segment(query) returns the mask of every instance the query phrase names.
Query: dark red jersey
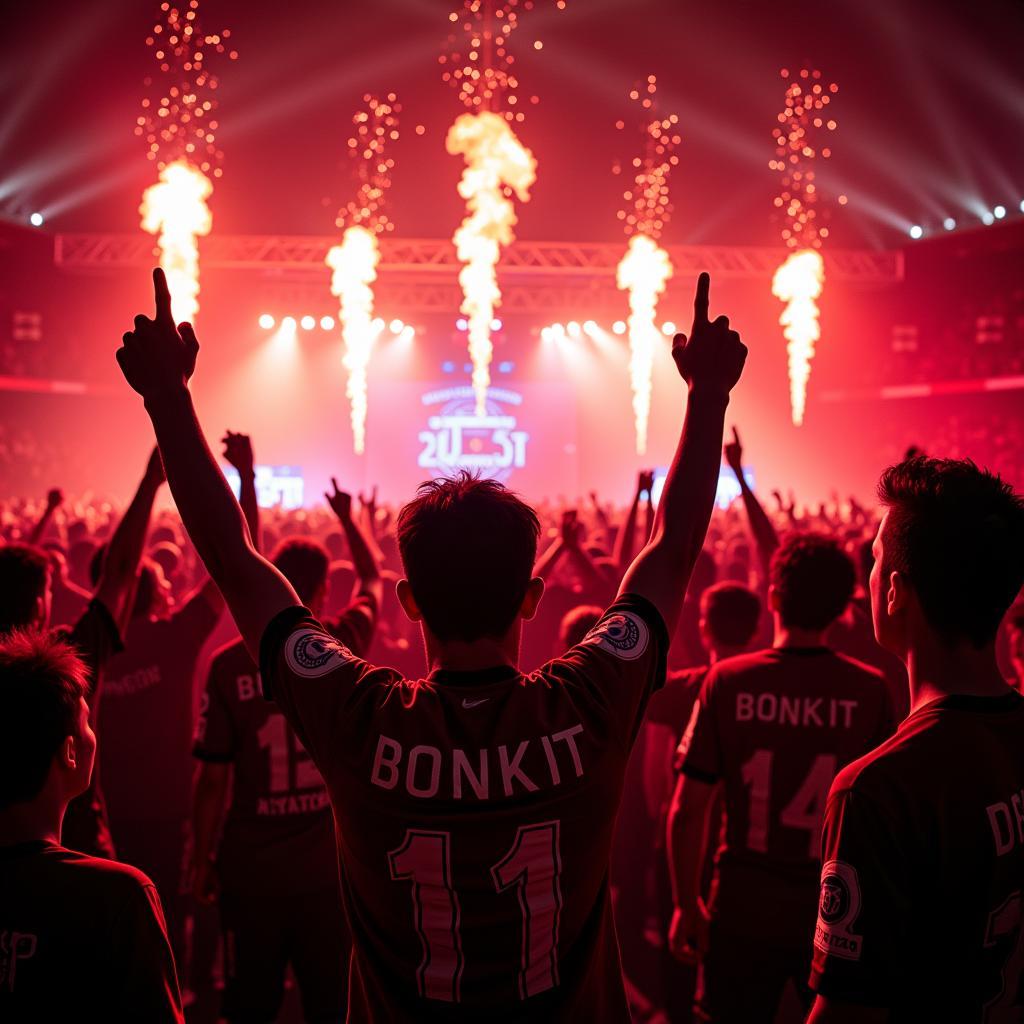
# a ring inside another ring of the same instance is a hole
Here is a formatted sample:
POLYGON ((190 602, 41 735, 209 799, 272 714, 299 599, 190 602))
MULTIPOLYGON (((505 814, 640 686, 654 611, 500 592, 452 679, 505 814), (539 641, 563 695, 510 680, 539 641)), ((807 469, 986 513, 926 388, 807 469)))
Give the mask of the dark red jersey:
POLYGON ((99 754, 106 798, 115 839, 121 822, 185 820, 190 808, 192 764, 188 755, 194 726, 194 674, 200 650, 219 620, 220 608, 211 602, 204 586, 167 618, 132 620, 125 639, 125 651, 110 662, 105 673, 99 754))
POLYGON ((151 881, 141 872, 128 866, 76 853, 50 842, 40 841, 0 847, 0 1021, 142 1021, 164 1024, 184 1022, 174 965, 159 898, 151 881))
POLYGON ((818 876, 821 827, 828 790, 839 769, 872 748, 892 731, 891 705, 881 673, 824 648, 773 648, 720 661, 709 671, 678 751, 681 772, 702 782, 723 782, 725 825, 716 858, 714 912, 738 932, 765 936, 792 925, 792 936, 802 936, 812 928, 818 876), (794 914, 794 905, 803 908, 803 914, 794 914))
MULTIPOLYGON (((264 884, 267 871, 303 864, 303 871, 294 873, 290 888, 298 892, 333 884, 337 874, 333 823, 327 791, 322 776, 281 711, 262 697, 258 670, 241 639, 217 651, 211 663, 197 723, 193 755, 200 760, 233 764, 232 794, 218 857, 225 883, 264 884)), ((376 617, 376 604, 364 596, 348 607, 336 621, 327 623, 330 633, 353 653, 365 653, 371 641, 376 617)))
POLYGON ((647 600, 629 594, 614 603, 582 644, 528 676, 507 665, 476 672, 437 671, 426 679, 408 681, 392 670, 371 667, 336 641, 304 608, 289 609, 272 621, 262 640, 261 673, 267 696, 277 702, 326 779, 335 816, 343 894, 354 941, 349 1020, 393 1021, 468 1020, 629 1021, 609 900, 608 864, 612 833, 626 762, 649 696, 663 682, 667 636, 661 616, 647 600))
POLYGON ((890 1007, 892 1023, 918 1021, 994 1022, 1024 1020, 1024 698, 1012 691, 999 698, 951 696, 929 703, 909 716, 890 740, 841 771, 829 794, 822 848, 821 886, 811 985, 817 991, 839 1001, 890 1007))

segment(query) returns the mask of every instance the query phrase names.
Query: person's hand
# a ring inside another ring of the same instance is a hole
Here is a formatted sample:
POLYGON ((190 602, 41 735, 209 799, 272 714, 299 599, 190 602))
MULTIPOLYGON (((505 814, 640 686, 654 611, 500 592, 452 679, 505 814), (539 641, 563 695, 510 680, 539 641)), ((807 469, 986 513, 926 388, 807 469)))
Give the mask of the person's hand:
POLYGON ((351 519, 351 510, 352 498, 350 494, 339 489, 336 479, 332 477, 331 482, 333 489, 333 494, 325 491, 325 498, 340 522, 345 523, 351 519))
POLYGON ((152 451, 149 457, 144 475, 145 479, 150 483, 158 487, 166 481, 166 477, 161 455, 158 447, 155 446, 152 451))
POLYGON ((735 425, 732 429, 732 435, 733 439, 724 446, 723 452, 726 463, 739 478, 742 474, 742 464, 743 448, 735 425))
POLYGON ((695 966, 702 958, 708 947, 710 919, 707 911, 702 901, 698 901, 696 908, 690 913, 685 913, 681 907, 675 907, 671 921, 668 938, 670 953, 681 962, 695 966))
POLYGON ((376 519, 377 487, 375 484, 368 496, 360 491, 358 494, 358 499, 361 505, 365 510, 370 523, 373 524, 376 519))
POLYGON ((212 904, 217 898, 219 891, 219 881, 213 861, 205 860, 195 866, 192 881, 192 893, 197 903, 207 906, 212 904))
POLYGON ((576 510, 565 510, 562 515, 560 531, 562 543, 568 548, 575 548, 579 546, 581 541, 580 537, 582 525, 578 520, 578 515, 576 510))
POLYGON ((708 319, 710 276, 704 271, 698 278, 694 303, 694 318, 689 338, 681 333, 676 335, 673 342, 672 355, 680 374, 692 390, 714 394, 726 398, 740 377, 748 351, 737 332, 730 329, 728 317, 720 316, 712 323, 708 319))
POLYGON ((132 388, 146 398, 184 388, 195 368, 199 344, 190 324, 185 323, 175 326, 171 310, 171 299, 164 272, 160 267, 153 270, 155 301, 155 317, 151 319, 141 314, 135 317, 134 330, 123 334, 123 345, 116 353, 117 360, 126 379, 132 388))
POLYGON ((637 495, 639 496, 645 493, 650 494, 652 490, 654 482, 654 470, 641 470, 638 475, 637 490, 637 495))
POLYGON ((64 502, 64 495, 61 489, 57 488, 52 488, 47 495, 47 508, 50 512, 55 510, 64 502))
POLYGON ((254 474, 254 456, 250 437, 243 433, 236 433, 228 430, 222 440, 224 447, 223 458, 236 469, 243 478, 254 474))

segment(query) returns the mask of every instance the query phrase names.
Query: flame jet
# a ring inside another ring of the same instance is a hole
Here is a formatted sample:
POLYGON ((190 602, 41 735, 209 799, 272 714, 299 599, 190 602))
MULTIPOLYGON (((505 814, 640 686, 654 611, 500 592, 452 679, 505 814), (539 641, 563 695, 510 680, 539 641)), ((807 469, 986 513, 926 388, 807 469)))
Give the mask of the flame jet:
POLYGON ((374 344, 379 331, 374 324, 374 295, 372 284, 376 278, 380 251, 375 233, 359 225, 353 225, 344 232, 342 243, 329 249, 325 262, 332 269, 331 292, 340 299, 340 317, 345 348, 343 363, 348 373, 346 391, 349 401, 354 450, 357 455, 364 453, 367 407, 367 370, 374 344))
POLYGON ((160 171, 159 181, 145 190, 139 210, 143 229, 158 236, 160 263, 166 274, 175 322, 193 321, 199 308, 199 265, 198 238, 209 234, 212 226, 212 217, 207 201, 213 190, 212 182, 200 170, 182 159, 168 164, 160 171))
POLYGON ((792 421, 795 426, 802 426, 806 405, 806 394, 816 342, 820 338, 819 309, 815 300, 821 296, 824 280, 824 264, 819 251, 808 249, 792 253, 773 275, 772 294, 787 304, 779 319, 787 345, 792 421))
POLYGON ((654 353, 662 337, 655 321, 658 301, 674 271, 667 252, 646 235, 636 234, 630 238, 627 252, 617 267, 617 286, 627 291, 630 310, 628 325, 631 353, 629 366, 633 398, 632 402, 635 420, 636 450, 638 455, 646 454, 654 353))
POLYGON ((501 247, 511 243, 517 219, 513 203, 505 189, 510 189, 521 202, 529 199, 529 189, 535 180, 537 164, 533 154, 520 142, 506 119, 490 111, 461 114, 449 130, 445 145, 450 155, 463 155, 466 165, 458 186, 459 193, 467 203, 468 213, 452 237, 460 260, 464 265, 458 276, 464 297, 460 308, 468 320, 469 351, 473 364, 472 384, 475 394, 477 415, 484 415, 492 355, 491 324, 501 296, 496 273, 501 247))

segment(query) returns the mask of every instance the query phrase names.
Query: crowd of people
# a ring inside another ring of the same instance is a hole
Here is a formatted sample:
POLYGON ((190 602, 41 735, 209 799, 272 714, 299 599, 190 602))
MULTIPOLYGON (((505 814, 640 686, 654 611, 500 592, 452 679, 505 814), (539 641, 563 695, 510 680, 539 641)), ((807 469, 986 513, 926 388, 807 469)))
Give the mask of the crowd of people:
POLYGON ((723 438, 729 396, 747 352, 726 318, 709 319, 707 275, 698 281, 693 330, 676 338, 672 354, 690 395, 678 450, 655 507, 652 472, 639 473, 631 505, 617 508, 593 493, 575 506, 525 504, 500 485, 465 473, 428 483, 401 508, 332 486, 322 505, 299 511, 258 508, 252 436, 228 433, 222 453, 243 481, 237 502, 207 447, 187 390, 199 346, 189 325, 174 325, 162 272, 156 272, 157 316, 137 318, 117 358, 152 419, 157 444, 125 509, 52 491, 0 505, 0 1020, 204 1020, 413 1021, 976 1021, 1017 1019, 1024 1005, 1024 603, 1024 498, 971 462, 912 453, 882 474, 877 508, 837 498, 800 504, 791 494, 756 495, 746 482, 740 433, 723 438), (742 490, 731 508, 713 508, 723 458, 742 490))

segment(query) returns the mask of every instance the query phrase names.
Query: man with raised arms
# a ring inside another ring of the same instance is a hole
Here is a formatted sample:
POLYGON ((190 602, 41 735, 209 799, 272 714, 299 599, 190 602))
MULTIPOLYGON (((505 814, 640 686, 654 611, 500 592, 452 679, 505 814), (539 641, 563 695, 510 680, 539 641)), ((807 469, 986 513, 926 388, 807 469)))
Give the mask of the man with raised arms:
POLYGON ((353 937, 349 1019, 398 1021, 461 1020, 629 1021, 608 895, 608 855, 626 762, 649 696, 664 680, 666 650, 713 509, 726 407, 747 352, 725 317, 708 320, 709 277, 700 275, 691 337, 676 335, 672 356, 690 391, 680 441, 665 485, 652 538, 627 571, 617 597, 582 643, 528 677, 517 670, 521 625, 538 607, 544 584, 531 576, 539 528, 535 512, 498 483, 465 474, 424 484, 398 518, 398 539, 406 576, 397 586, 405 613, 422 625, 429 675, 416 681, 358 659, 303 608, 290 584, 248 541, 241 513, 203 437, 187 387, 199 347, 190 325, 174 325, 165 278, 157 270, 155 320, 140 315, 117 355, 127 380, 143 397, 160 445, 170 486, 186 527, 259 665, 265 695, 277 703, 326 781, 335 817, 342 889, 353 937))

